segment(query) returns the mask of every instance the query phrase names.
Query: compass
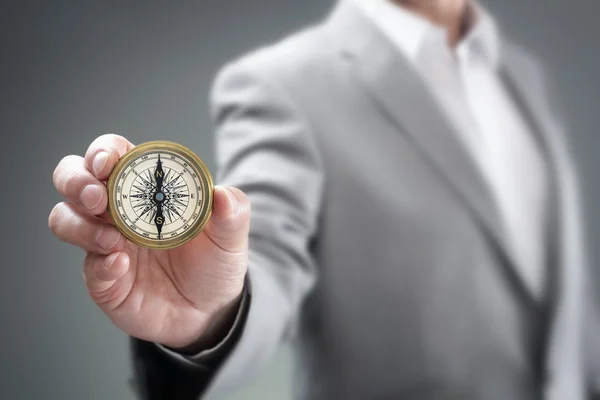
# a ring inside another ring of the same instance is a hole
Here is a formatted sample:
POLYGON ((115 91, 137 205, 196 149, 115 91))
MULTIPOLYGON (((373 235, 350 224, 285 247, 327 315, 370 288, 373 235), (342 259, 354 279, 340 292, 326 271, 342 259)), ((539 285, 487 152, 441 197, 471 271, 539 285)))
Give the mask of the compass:
POLYGON ((108 195, 108 210, 115 226, 129 241, 144 247, 156 249, 169 249, 182 245, 196 236, 208 222, 212 210, 213 194, 213 181, 208 169, 198 156, 184 146, 169 141, 152 141, 137 146, 125 154, 117 163, 107 183, 108 195))

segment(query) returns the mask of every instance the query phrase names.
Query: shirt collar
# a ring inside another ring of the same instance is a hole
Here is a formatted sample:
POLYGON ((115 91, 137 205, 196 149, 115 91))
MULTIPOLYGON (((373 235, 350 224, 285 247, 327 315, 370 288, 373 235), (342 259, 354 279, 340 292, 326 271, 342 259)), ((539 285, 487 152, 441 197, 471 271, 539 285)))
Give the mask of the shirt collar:
POLYGON ((494 67, 498 66, 500 54, 500 39, 498 29, 496 23, 486 10, 478 4, 474 4, 474 11, 476 20, 474 25, 471 29, 458 45, 456 51, 459 57, 465 57, 469 58, 476 57, 494 67))
MULTIPOLYGON (((433 35, 445 38, 445 31, 441 27, 434 24, 419 15, 394 4, 389 0, 345 0, 355 3, 375 24, 404 54, 410 60, 415 62, 425 42, 426 37, 433 35)), ((470 59, 474 57, 478 57, 493 66, 497 66, 499 59, 499 36, 496 24, 493 19, 482 6, 475 2, 473 3, 475 18, 475 24, 457 46, 456 50, 458 57, 470 59)))

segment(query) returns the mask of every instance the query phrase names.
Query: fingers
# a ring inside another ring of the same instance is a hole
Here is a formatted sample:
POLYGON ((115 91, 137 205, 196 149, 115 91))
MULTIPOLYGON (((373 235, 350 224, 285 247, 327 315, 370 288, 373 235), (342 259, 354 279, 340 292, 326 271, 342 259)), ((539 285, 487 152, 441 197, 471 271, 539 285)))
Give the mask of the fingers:
POLYGON ((211 218, 205 230, 207 234, 216 245, 229 252, 239 252, 247 249, 250 214, 250 204, 247 197, 241 190, 232 187, 216 186, 214 191, 213 208, 211 218))
POLYGON ((123 249, 126 243, 126 239, 121 235, 115 227, 110 224, 84 214, 72 204, 68 203, 58 203, 51 212, 48 223, 50 229, 60 240, 79 247, 87 251, 92 251, 101 254, 109 254, 123 249))
POLYGON ((113 134, 107 134, 99 137, 90 144, 85 156, 85 164, 88 170, 93 173, 95 177, 102 181, 107 180, 115 165, 120 158, 128 151, 135 146, 125 138, 121 136, 113 134))
POLYGON ((72 155, 64 158, 60 161, 53 174, 54 185, 61 194, 70 201, 80 206, 91 215, 98 215, 105 212, 108 198, 106 188, 103 183, 109 176, 117 162, 133 145, 124 137, 112 134, 108 134, 99 137, 91 144, 84 158, 72 155))
POLYGON ((87 169, 83 158, 79 156, 71 155, 62 159, 57 166, 53 175, 53 181, 56 188, 61 195, 71 202, 81 206, 86 212, 92 215, 98 215, 105 211, 107 206, 107 195, 105 185, 100 181, 87 169))
POLYGON ((93 252, 89 252, 84 261, 83 270, 84 280, 90 294, 94 301, 100 305, 106 305, 112 302, 120 303, 120 297, 126 296, 127 292, 121 294, 116 288, 116 282, 126 274, 129 269, 130 261, 129 256, 124 252, 116 252, 107 256, 99 254, 93 252))

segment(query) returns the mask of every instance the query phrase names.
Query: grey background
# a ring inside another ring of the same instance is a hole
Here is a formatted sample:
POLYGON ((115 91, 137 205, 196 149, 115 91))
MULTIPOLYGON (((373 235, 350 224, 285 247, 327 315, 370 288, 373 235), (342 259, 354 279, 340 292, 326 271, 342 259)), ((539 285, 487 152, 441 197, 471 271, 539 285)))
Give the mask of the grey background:
MULTIPOLYGON (((47 228, 47 215, 59 198, 51 184, 51 171, 62 156, 72 153, 82 154, 95 136, 109 131, 123 134, 135 143, 164 137, 188 145, 213 167, 212 128, 208 116, 207 94, 217 67, 241 53, 275 39, 321 17, 331 6, 327 0, 199 0, 194 2, 136 1, 0 1, 0 148, 0 233, 2 254, 0 284, 0 399, 132 399, 132 394, 126 383, 129 373, 127 341, 89 301, 80 277, 81 251, 54 240, 47 228)), ((583 176, 594 265, 599 255, 593 245, 600 227, 600 214, 594 208, 600 197, 600 186, 596 177, 598 140, 596 118, 600 96, 600 64, 598 15, 600 3, 590 0, 491 0, 483 2, 493 11, 507 33, 532 49, 545 60, 554 74, 583 176)), ((289 399, 290 354, 284 349, 255 383, 230 399, 289 399)))

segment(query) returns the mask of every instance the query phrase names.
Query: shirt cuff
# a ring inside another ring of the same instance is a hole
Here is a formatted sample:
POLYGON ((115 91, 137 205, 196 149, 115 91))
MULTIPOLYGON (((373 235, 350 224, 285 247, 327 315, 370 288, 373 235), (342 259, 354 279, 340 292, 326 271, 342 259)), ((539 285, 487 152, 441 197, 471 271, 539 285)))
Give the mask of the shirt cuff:
POLYGON ((216 368, 229 354, 235 345, 244 327, 251 299, 250 281, 246 275, 245 281, 237 314, 227 335, 215 346, 192 355, 182 354, 174 350, 160 344, 154 343, 162 352, 182 365, 195 369, 199 369, 203 370, 216 368))

